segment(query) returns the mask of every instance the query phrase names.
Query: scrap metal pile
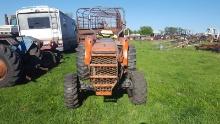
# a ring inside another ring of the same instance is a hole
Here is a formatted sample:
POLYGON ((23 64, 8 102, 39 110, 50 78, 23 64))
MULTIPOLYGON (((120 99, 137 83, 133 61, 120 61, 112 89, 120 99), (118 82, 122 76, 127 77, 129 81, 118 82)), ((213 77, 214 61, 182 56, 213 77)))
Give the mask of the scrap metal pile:
POLYGON ((194 47, 198 50, 205 50, 217 52, 220 52, 220 44, 219 43, 217 44, 202 44, 194 47))

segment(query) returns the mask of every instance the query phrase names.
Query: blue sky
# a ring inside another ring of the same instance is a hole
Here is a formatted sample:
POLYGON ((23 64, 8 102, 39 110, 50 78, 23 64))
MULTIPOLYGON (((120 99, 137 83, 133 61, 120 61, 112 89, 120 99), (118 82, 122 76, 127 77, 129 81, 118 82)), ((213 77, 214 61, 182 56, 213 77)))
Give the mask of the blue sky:
POLYGON ((85 7, 103 6, 112 7, 117 6, 123 7, 126 11, 127 26, 132 29, 137 29, 141 26, 147 25, 151 26, 156 30, 162 29, 167 26, 177 26, 192 30, 194 32, 204 32, 207 27, 214 27, 220 30, 220 0, 2 0, 0 4, 1 11, 0 12, 0 24, 4 24, 4 13, 14 14, 16 10, 22 7, 28 6, 41 5, 46 5, 58 8, 64 12, 71 12, 75 14, 76 8, 85 7))

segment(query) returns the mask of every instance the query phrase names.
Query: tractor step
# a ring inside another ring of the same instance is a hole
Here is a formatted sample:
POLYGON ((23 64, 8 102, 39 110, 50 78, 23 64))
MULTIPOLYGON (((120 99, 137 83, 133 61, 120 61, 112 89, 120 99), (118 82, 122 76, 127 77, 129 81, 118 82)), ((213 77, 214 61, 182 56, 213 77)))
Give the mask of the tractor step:
POLYGON ((96 91, 96 95, 99 96, 111 96, 112 95, 112 91, 96 91))

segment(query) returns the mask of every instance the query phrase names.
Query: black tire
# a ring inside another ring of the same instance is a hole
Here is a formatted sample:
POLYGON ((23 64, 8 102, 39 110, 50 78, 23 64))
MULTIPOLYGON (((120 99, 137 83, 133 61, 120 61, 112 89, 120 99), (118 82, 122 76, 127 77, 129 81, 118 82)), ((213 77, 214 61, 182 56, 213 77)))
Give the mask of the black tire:
POLYGON ((50 69, 54 67, 57 63, 56 55, 52 52, 50 51, 43 51, 42 54, 41 65, 46 68, 50 68, 50 69))
POLYGON ((80 91, 79 90, 79 81, 76 74, 68 74, 65 76, 64 83, 64 101, 67 108, 70 108, 74 109, 78 107, 79 107, 80 103, 79 96, 80 91))
POLYGON ((7 67, 7 73, 5 73, 5 76, 0 77, 0 87, 7 87, 15 85, 16 82, 20 79, 21 75, 21 61, 19 55, 15 52, 11 51, 7 46, 1 45, 0 46, 0 61, 2 61, 7 67))
POLYGON ((33 43, 31 47, 29 49, 23 60, 24 60, 24 63, 26 67, 26 70, 24 70, 28 72, 34 70, 32 69, 36 69, 36 67, 39 67, 41 63, 41 60, 42 56, 41 52, 39 48, 36 44, 33 43))
POLYGON ((128 55, 128 70, 132 71, 136 70, 136 50, 134 46, 132 45, 129 46, 128 55))
POLYGON ((88 66, 86 66, 84 62, 85 54, 85 49, 84 44, 80 43, 78 46, 77 51, 77 61, 76 59, 77 63, 76 65, 77 69, 77 75, 78 75, 80 80, 87 79, 89 76, 89 71, 88 66))
POLYGON ((42 56, 41 57, 41 52, 37 45, 36 44, 32 44, 32 46, 30 48, 28 52, 30 56, 34 56, 40 59, 42 56))
POLYGON ((55 52, 56 64, 59 64, 62 58, 62 55, 60 51, 56 50, 55 52))
POLYGON ((132 96, 130 98, 131 102, 136 105, 145 104, 147 100, 147 83, 144 77, 144 74, 137 71, 133 71, 130 73, 130 77, 133 84, 133 89, 131 89, 131 94, 132 96))

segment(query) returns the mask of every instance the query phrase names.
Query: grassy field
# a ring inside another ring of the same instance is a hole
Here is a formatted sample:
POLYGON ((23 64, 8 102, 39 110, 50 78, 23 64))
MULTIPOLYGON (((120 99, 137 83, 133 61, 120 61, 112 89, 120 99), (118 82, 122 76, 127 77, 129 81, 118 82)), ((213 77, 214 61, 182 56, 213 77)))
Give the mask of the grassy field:
POLYGON ((137 65, 139 70, 144 72, 148 83, 148 102, 146 105, 136 106, 131 104, 126 94, 125 94, 115 102, 104 102, 103 97, 89 96, 85 101, 81 107, 75 110, 70 110, 66 109, 63 103, 63 79, 64 75, 70 72, 75 72, 75 54, 68 54, 64 55, 64 62, 41 77, 29 83, 8 88, 0 89, 0 124, 17 124, 15 123, 24 124, 40 124, 53 123, 51 124, 69 123, 73 124, 78 123, 104 124, 109 123, 124 124, 122 123, 131 124, 195 124, 216 124, 220 123, 220 54, 204 51, 196 51, 192 48, 161 50, 158 49, 158 43, 140 42, 134 42, 137 49, 137 65))

